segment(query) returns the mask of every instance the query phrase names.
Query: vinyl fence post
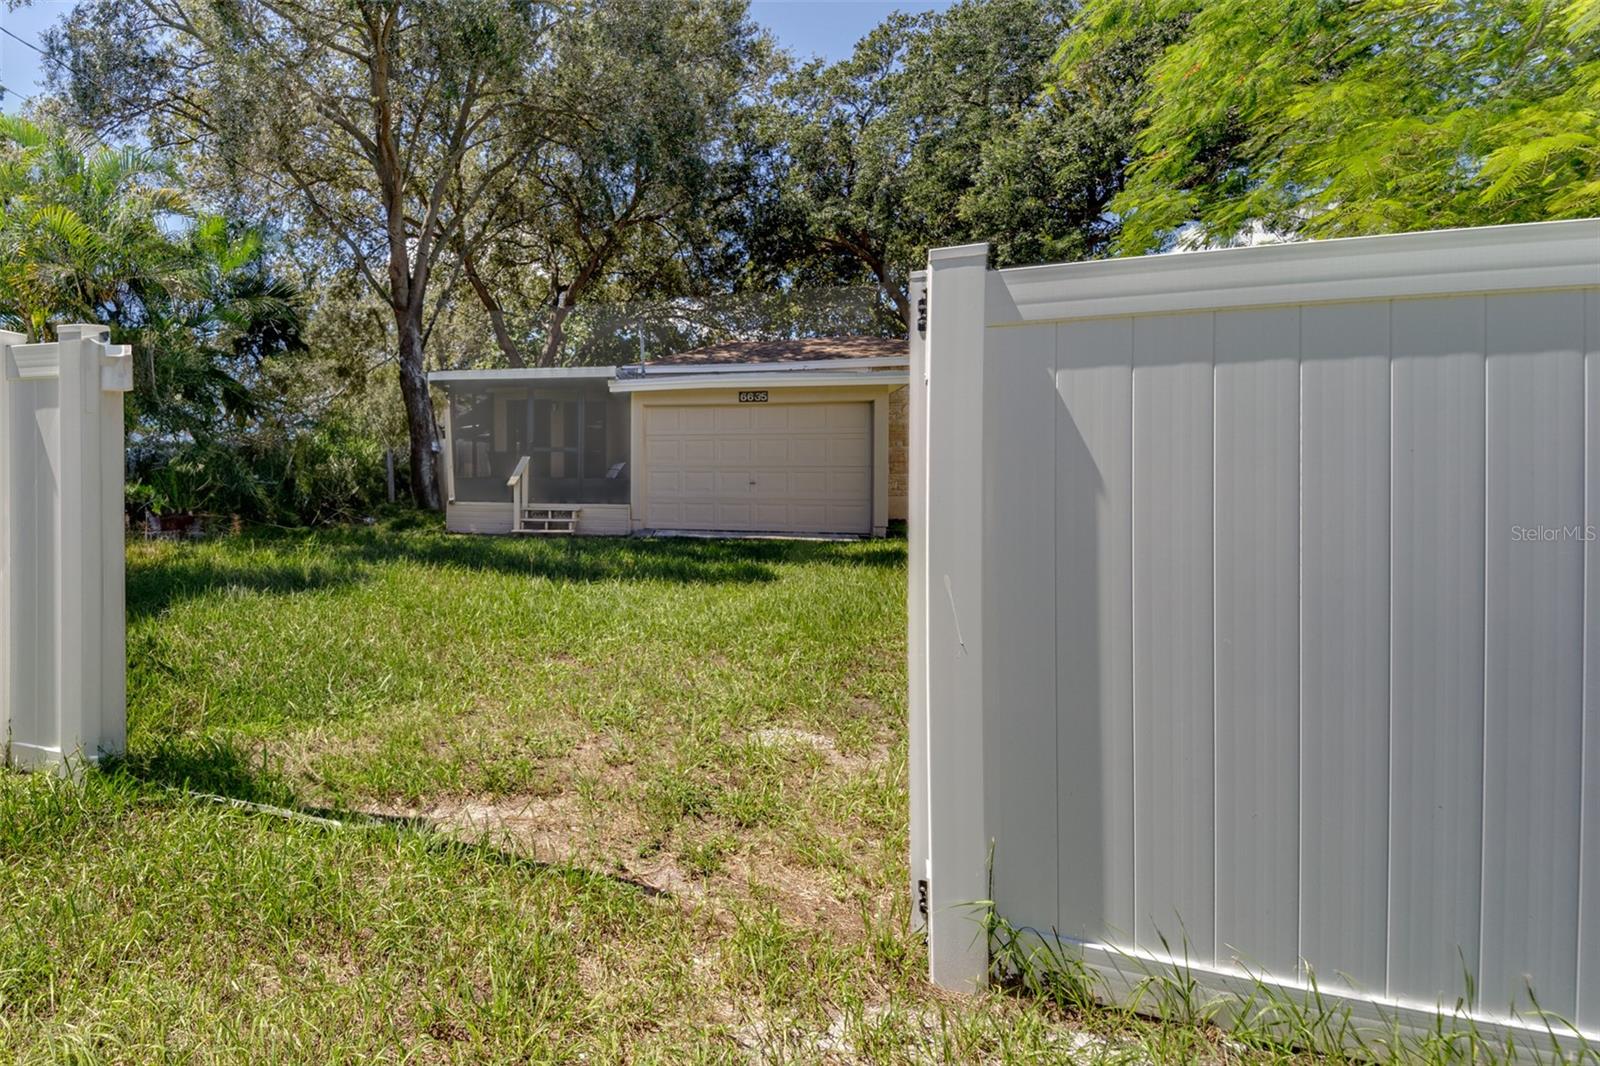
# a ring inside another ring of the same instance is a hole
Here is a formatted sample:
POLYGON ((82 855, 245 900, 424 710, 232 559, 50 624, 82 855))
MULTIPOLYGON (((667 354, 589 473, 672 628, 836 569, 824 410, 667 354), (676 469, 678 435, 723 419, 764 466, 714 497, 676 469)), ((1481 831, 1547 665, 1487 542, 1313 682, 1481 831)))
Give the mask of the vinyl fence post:
POLYGON ((909 815, 910 856, 908 889, 912 903, 911 920, 914 929, 925 929, 929 862, 927 708, 927 467, 926 319, 922 316, 926 309, 927 272, 918 270, 909 277, 908 301, 915 310, 909 328, 907 557, 909 815))
POLYGON ((129 348, 105 344, 106 327, 73 323, 57 327, 59 358, 59 493, 55 686, 59 727, 57 742, 61 758, 94 761, 103 755, 121 752, 125 742, 125 612, 123 526, 123 392, 132 386, 129 348))
POLYGON ((27 668, 20 644, 31 616, 22 602, 24 590, 20 576, 35 573, 35 562, 27 553, 29 544, 20 534, 24 510, 32 510, 31 485, 26 484, 22 464, 29 461, 29 444, 33 410, 11 348, 26 341, 24 334, 0 330, 0 765, 9 765, 14 732, 19 726, 13 719, 26 706, 30 695, 24 687, 25 679, 19 671, 27 668))
POLYGON ((923 605, 927 616, 927 741, 929 853, 928 873, 930 977, 937 985, 968 990, 982 987, 987 980, 988 948, 981 921, 988 892, 983 779, 983 568, 985 523, 983 393, 988 245, 978 244, 929 251, 926 358, 927 391, 926 446, 926 580, 923 605))

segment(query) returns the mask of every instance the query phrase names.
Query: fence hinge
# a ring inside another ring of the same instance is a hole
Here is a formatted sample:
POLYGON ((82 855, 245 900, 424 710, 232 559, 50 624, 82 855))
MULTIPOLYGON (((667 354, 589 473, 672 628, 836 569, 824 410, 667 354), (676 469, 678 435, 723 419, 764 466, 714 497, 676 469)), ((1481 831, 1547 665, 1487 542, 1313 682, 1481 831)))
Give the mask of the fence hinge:
POLYGON ((929 881, 926 877, 917 881, 917 905, 918 913, 926 920, 929 915, 929 881))
POLYGON ((928 298, 925 290, 918 296, 917 307, 917 329, 920 336, 926 337, 928 298))

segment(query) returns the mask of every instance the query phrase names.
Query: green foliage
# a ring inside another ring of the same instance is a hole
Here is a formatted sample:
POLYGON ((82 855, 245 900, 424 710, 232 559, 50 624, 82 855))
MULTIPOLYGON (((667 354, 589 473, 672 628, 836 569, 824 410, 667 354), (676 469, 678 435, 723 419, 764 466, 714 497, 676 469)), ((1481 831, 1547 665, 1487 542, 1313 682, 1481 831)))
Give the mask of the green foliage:
POLYGON ((47 339, 52 325, 63 322, 100 322, 137 297, 138 290, 185 286, 190 268, 181 248, 160 228, 163 217, 193 214, 168 163, 149 152, 101 147, 81 134, 11 116, 0 116, 0 324, 26 333, 33 340, 47 339))
POLYGON ((302 356, 303 303, 298 290, 268 269, 263 234, 195 208, 170 159, 149 151, 109 148, 64 127, 4 116, 0 126, 0 323, 41 340, 63 321, 110 324, 113 341, 135 346, 135 387, 126 404, 134 469, 128 499, 135 508, 159 514, 200 512, 302 523, 356 517, 382 498, 382 457, 376 440, 281 389, 282 365, 302 356))
POLYGON ((371 514, 386 497, 383 445, 338 413, 332 413, 291 435, 279 436, 269 429, 249 435, 232 444, 213 439, 185 440, 136 452, 136 475, 127 488, 130 508, 154 514, 199 514, 221 519, 235 514, 248 519, 291 525, 313 525, 357 520, 371 514))
POLYGON ((298 436, 290 449, 288 468, 282 481, 282 495, 277 502, 280 513, 286 512, 302 523, 312 524, 353 520, 369 513, 383 498, 385 490, 383 449, 375 439, 358 432, 346 420, 336 417, 325 419, 311 431, 298 436))
POLYGON ((71 129, 0 115, 0 322, 42 340, 61 322, 109 323, 115 340, 138 346, 132 422, 136 427, 164 432, 197 433, 223 415, 254 413, 247 374, 251 362, 296 347, 299 324, 296 292, 263 270, 261 235, 196 209, 168 159, 143 150, 108 148, 71 129))
POLYGON ((1090 0, 1083 11, 1083 31, 1067 39, 1059 55, 1062 86, 1083 86, 1095 44, 1164 26, 1180 34, 1153 66, 1147 116, 1126 188, 1111 204, 1123 221, 1118 251, 1133 253, 1165 247, 1177 238, 1227 243, 1264 231, 1285 236, 1330 236, 1542 220, 1600 214, 1600 6, 1592 0, 1370 0, 1364 3, 1292 0, 1090 0))
POLYGON ((943 13, 893 14, 859 42, 850 58, 830 65, 815 60, 790 73, 777 87, 775 99, 759 112, 755 132, 766 153, 763 184, 752 207, 748 236, 759 282, 789 277, 810 284, 868 278, 879 286, 892 321, 906 322, 905 276, 930 245, 956 243, 973 233, 969 215, 991 223, 995 208, 966 202, 980 184, 986 147, 1018 135, 1039 111, 1050 59, 1074 6, 1069 0, 962 0, 943 13))
POLYGON ((1158 22, 1113 38, 1086 40, 1081 82, 1067 88, 1054 88, 1052 55, 1076 25, 1076 0, 961 0, 943 12, 893 15, 859 42, 850 58, 834 64, 809 63, 792 72, 777 86, 774 101, 758 110, 755 141, 766 150, 747 225, 754 281, 764 285, 869 280, 880 287, 887 319, 903 327, 907 316, 905 278, 934 246, 989 240, 997 266, 1104 255, 1121 222, 1106 206, 1123 184, 1124 162, 1134 147, 1145 68, 1174 35, 1170 25, 1158 22))
POLYGON ((579 7, 557 22, 551 33, 549 62, 536 91, 550 106, 520 113, 506 127, 521 156, 471 212, 457 251, 479 308, 493 319, 479 324, 479 338, 493 334, 505 360, 516 364, 551 364, 585 358, 594 349, 572 310, 598 301, 702 295, 728 276, 714 222, 717 204, 744 191, 735 149, 738 118, 772 63, 770 41, 750 23, 742 0, 687 4, 677 0, 611 0, 579 7))

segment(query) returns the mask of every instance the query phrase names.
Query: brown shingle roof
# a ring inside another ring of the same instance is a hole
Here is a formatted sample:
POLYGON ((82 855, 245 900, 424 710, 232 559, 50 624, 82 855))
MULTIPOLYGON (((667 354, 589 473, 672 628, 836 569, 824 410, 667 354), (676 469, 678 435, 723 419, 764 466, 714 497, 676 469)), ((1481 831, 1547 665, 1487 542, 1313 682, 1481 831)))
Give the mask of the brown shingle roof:
POLYGON ((691 350, 649 361, 648 366, 701 365, 801 362, 835 359, 882 358, 904 358, 908 356, 908 341, 904 338, 888 338, 864 336, 846 336, 790 339, 769 341, 734 341, 691 350))

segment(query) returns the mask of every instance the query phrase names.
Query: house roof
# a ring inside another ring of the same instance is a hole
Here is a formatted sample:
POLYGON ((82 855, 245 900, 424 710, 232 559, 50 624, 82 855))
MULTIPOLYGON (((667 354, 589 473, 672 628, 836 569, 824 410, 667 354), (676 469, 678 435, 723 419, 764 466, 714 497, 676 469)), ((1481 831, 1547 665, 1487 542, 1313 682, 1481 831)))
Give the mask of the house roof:
POLYGON ((735 341, 694 349, 648 361, 646 367, 695 366, 806 362, 836 359, 905 358, 909 355, 907 338, 890 338, 866 336, 840 336, 803 338, 763 341, 735 341))

